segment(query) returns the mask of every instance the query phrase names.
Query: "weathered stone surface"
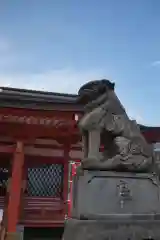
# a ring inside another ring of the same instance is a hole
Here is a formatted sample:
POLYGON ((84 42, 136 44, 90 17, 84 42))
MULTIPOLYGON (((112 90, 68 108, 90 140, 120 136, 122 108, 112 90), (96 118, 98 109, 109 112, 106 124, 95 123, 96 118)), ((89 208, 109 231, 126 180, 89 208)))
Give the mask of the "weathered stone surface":
POLYGON ((73 201, 72 206, 71 217, 79 219, 91 219, 89 220, 98 219, 120 219, 122 215, 126 215, 126 217, 131 217, 135 218, 137 215, 146 216, 146 217, 155 213, 160 215, 160 198, 159 200, 160 192, 160 183, 158 178, 155 174, 147 173, 132 173, 126 172, 126 173, 106 171, 102 171, 84 170, 80 171, 80 168, 73 180, 73 186, 72 197, 73 201))
POLYGON ((114 84, 107 80, 102 80, 100 81, 94 81, 87 84, 82 87, 79 92, 79 100, 86 103, 84 116, 80 119, 79 124, 79 128, 82 134, 82 138, 84 145, 84 158, 82 161, 83 167, 86 169, 96 169, 126 171, 149 171, 151 168, 153 157, 152 147, 149 146, 144 138, 141 133, 139 127, 135 121, 130 120, 123 106, 117 96, 114 90, 114 84), (101 141, 104 145, 105 149, 102 157, 100 157, 99 150, 100 145, 101 141))
POLYGON ((135 220, 130 220, 126 218, 125 220, 113 221, 107 221, 99 220, 101 221, 91 220, 83 220, 71 219, 67 220, 65 227, 65 231, 64 233, 63 240, 117 240, 140 240, 155 239, 159 240, 160 238, 160 230, 159 226, 160 222, 159 220, 148 220, 150 221, 143 220, 133 219, 135 220))

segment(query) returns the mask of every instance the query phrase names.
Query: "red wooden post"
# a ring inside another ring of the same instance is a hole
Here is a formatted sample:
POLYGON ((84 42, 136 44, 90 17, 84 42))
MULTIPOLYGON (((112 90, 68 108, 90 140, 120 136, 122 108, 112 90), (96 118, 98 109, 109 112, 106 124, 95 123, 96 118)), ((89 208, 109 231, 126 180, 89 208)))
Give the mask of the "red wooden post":
POLYGON ((21 193, 22 179, 22 175, 24 159, 24 155, 23 142, 19 141, 18 141, 16 145, 16 149, 15 149, 13 161, 12 166, 12 176, 9 188, 9 194, 8 213, 7 236, 6 238, 8 239, 19 238, 19 235, 14 233, 16 233, 16 227, 18 222, 19 216, 20 197, 21 193))
POLYGON ((69 156, 70 146, 68 145, 66 145, 64 151, 64 170, 63 185, 63 199, 65 204, 64 213, 64 218, 65 216, 68 212, 68 200, 67 202, 68 198, 68 182, 69 178, 68 180, 69 168, 69 156))

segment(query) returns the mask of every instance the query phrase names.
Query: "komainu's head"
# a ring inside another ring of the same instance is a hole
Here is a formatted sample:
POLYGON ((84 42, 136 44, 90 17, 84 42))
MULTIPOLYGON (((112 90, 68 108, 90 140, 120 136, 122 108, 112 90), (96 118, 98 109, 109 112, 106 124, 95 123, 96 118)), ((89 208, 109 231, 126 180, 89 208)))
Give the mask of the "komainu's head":
POLYGON ((91 81, 87 83, 80 88, 78 93, 79 97, 79 102, 86 103, 90 102, 90 101, 94 100, 100 96, 101 95, 108 92, 109 91, 114 91, 115 85, 116 84, 108 80, 104 79, 100 80, 97 80, 91 81))

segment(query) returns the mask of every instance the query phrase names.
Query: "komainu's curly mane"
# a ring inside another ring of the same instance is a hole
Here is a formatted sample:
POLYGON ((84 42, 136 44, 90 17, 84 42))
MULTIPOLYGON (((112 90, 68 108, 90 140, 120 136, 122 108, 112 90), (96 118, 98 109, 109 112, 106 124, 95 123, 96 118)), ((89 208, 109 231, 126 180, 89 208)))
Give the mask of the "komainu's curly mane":
POLYGON ((95 91, 99 90, 97 91, 102 91, 102 92, 106 90, 106 88, 110 90, 114 90, 115 88, 115 83, 112 82, 106 79, 101 79, 103 80, 97 80, 91 81, 85 84, 79 89, 78 94, 79 95, 83 94, 84 91, 95 91))

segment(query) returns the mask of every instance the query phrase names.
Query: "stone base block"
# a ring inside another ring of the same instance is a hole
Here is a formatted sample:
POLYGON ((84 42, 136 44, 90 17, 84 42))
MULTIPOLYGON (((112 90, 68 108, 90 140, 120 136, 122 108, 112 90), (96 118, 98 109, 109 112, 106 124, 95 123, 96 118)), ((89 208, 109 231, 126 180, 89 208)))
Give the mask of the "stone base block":
POLYGON ((122 221, 107 221, 87 220, 83 220, 69 219, 66 223, 64 233, 63 240, 148 240, 146 239, 160 240, 160 229, 159 227, 160 221, 126 221, 120 222, 122 221))

